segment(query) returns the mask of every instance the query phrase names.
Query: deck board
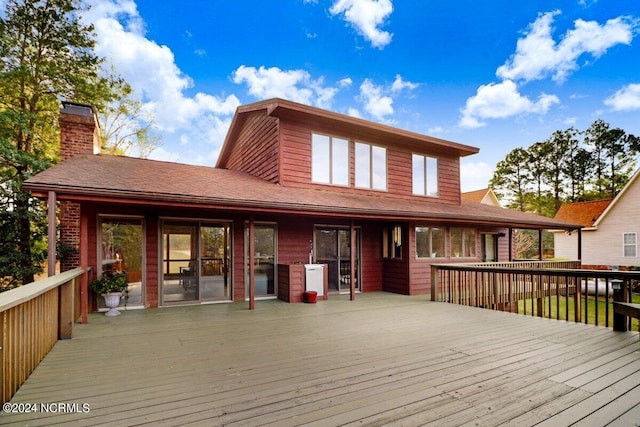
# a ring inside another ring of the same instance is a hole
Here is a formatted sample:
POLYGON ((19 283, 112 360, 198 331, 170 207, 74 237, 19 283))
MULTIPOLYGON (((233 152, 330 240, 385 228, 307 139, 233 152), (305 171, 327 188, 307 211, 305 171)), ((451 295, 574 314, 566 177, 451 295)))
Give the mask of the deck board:
POLYGON ((358 294, 354 302, 340 296, 313 304, 289 304, 279 301, 258 301, 253 312, 241 303, 126 311, 115 319, 92 313, 89 324, 75 326, 75 338, 59 342, 13 398, 12 402, 57 402, 89 404, 90 413, 0 414, 0 425, 159 425, 291 426, 296 425, 530 425, 598 425, 602 423, 622 426, 635 421, 640 409, 640 343, 635 332, 614 333, 611 329, 428 301, 426 297, 410 297, 384 293, 358 294))

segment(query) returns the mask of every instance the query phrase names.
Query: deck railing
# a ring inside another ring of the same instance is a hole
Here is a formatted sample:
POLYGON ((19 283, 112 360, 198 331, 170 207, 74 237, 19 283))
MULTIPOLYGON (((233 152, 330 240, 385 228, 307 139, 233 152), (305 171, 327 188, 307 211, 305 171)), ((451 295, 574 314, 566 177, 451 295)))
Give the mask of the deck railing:
POLYGON ((79 313, 75 305, 80 289, 79 280, 84 272, 80 267, 72 270, 7 291, 0 294, 0 379, 2 403, 8 402, 15 393, 59 339, 70 339, 73 333, 73 324, 79 313))
MULTIPOLYGON (((613 315, 612 302, 614 295, 613 284, 619 284, 626 289, 627 300, 636 302, 640 300, 639 288, 640 272, 604 270, 585 270, 579 268, 580 262, 554 262, 535 261, 531 262, 458 264, 441 264, 432 266, 431 288, 432 300, 543 317, 573 321, 609 327, 613 324, 613 315)), ((630 318, 628 328, 633 326, 630 318)))

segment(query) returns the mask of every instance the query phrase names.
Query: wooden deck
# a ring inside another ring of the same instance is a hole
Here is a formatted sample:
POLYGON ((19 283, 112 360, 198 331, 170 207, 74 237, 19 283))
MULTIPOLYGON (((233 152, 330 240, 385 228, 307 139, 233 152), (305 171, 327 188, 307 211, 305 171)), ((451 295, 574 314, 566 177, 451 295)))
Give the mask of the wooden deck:
POLYGON ((355 302, 341 296, 313 304, 289 304, 279 301, 257 301, 255 311, 249 311, 246 304, 224 304, 127 311, 115 319, 93 314, 86 325, 75 325, 74 340, 59 341, 11 401, 41 404, 37 413, 0 415, 1 425, 201 425, 205 426, 302 425, 438 425, 539 425, 631 426, 640 424, 640 341, 637 332, 620 333, 604 328, 429 301, 424 297, 410 297, 384 293, 358 294, 355 302), (52 409, 51 403, 68 404, 54 407, 56 413, 43 413, 42 408, 52 409))

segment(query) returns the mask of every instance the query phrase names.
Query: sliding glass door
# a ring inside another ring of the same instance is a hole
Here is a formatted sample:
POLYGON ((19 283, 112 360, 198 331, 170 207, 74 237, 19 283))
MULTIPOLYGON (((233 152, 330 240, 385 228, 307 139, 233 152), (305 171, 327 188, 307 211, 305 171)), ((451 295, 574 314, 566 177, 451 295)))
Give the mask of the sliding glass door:
MULTIPOLYGON (((143 222, 142 218, 112 217, 100 217, 100 244, 99 248, 100 266, 98 273, 107 272, 125 272, 128 284, 128 306, 144 306, 144 284, 143 273, 144 257, 143 222)), ((103 298, 99 297, 97 302, 100 308, 105 308, 103 298)))
POLYGON ((222 223, 212 223, 167 221, 163 223, 162 254, 162 303, 171 303, 228 300, 232 299, 231 290, 232 284, 230 276, 231 255, 230 232, 230 224, 222 223))
MULTIPOLYGON (((323 227, 317 227, 314 234, 315 262, 321 264, 328 264, 328 270, 329 292, 334 292, 345 293, 350 292, 351 280, 351 231, 347 228, 323 227)), ((355 234, 356 247, 355 254, 355 289, 360 290, 359 275, 359 263, 360 243, 359 229, 355 228, 355 234)))
POLYGON ((277 257, 277 229, 275 224, 270 224, 258 223, 254 225, 254 265, 250 267, 249 246, 249 222, 245 226, 245 296, 249 299, 250 291, 249 287, 250 285, 249 278, 250 268, 253 268, 255 284, 255 298, 268 298, 275 297, 277 292, 276 282, 277 283, 276 273, 277 257))

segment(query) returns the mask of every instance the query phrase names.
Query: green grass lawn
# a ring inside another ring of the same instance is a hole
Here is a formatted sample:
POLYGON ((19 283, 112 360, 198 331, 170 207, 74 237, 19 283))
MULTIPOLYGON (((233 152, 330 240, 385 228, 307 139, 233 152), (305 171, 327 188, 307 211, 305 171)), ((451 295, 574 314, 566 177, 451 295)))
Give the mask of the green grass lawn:
MULTIPOLYGON (((606 321, 607 311, 607 304, 609 312, 609 321, 608 326, 612 328, 613 322, 613 308, 611 302, 606 303, 604 298, 599 298, 597 302, 594 297, 589 297, 585 308, 584 297, 581 301, 582 309, 581 317, 583 323, 585 320, 585 309, 587 314, 586 316, 588 324, 603 326, 607 325, 606 321)), ((544 299, 544 317, 557 318, 563 320, 567 320, 566 312, 568 303, 568 320, 574 321, 574 302, 573 298, 560 297, 558 300, 554 295, 553 297, 544 299), (549 301, 551 305, 551 314, 549 317, 549 301)), ((518 309, 520 314, 533 315, 537 315, 536 310, 536 304, 535 300, 520 300, 518 303, 518 309)), ((632 330, 638 331, 639 325, 638 319, 632 319, 632 330)), ((640 303, 640 294, 633 294, 631 302, 640 303)))

